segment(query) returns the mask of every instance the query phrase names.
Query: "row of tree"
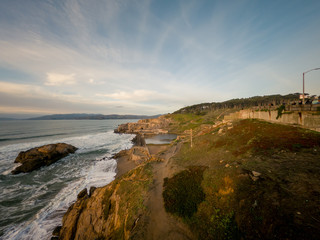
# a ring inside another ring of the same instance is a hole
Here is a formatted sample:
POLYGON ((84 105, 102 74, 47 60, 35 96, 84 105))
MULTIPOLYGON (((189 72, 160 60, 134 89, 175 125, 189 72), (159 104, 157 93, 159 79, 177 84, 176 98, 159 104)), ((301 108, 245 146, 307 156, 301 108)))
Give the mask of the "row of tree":
POLYGON ((199 104, 185 107, 175 112, 176 113, 201 113, 214 110, 221 109, 228 109, 232 108, 241 109, 253 107, 257 107, 261 106, 262 107, 275 106, 283 104, 291 104, 294 102, 298 104, 299 98, 300 93, 295 93, 291 94, 285 95, 276 94, 278 95, 256 96, 248 98, 234 99, 222 102, 204 103, 199 104))

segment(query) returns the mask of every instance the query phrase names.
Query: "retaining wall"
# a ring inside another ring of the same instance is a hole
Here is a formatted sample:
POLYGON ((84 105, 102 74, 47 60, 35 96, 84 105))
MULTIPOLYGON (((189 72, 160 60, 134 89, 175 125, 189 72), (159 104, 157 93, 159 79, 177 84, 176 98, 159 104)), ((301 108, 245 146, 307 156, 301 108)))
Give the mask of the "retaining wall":
POLYGON ((299 125, 299 126, 320 132, 320 116, 319 111, 290 111, 284 112, 277 120, 278 110, 263 110, 249 109, 245 109, 238 112, 232 113, 224 117, 225 120, 244 119, 250 118, 255 119, 261 119, 267 121, 278 123, 286 124, 299 125))

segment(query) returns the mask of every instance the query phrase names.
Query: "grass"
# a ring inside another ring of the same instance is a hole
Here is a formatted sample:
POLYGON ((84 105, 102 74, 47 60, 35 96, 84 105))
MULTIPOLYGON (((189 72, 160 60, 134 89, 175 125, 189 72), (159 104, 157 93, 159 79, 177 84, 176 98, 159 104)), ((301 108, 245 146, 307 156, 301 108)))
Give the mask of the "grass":
POLYGON ((130 171, 124 175, 119 179, 115 180, 109 189, 106 190, 103 202, 104 218, 105 216, 106 221, 111 214, 117 214, 119 218, 119 225, 114 227, 114 231, 110 235, 112 239, 124 239, 125 232, 129 232, 132 230, 136 223, 137 218, 142 214, 146 214, 146 208, 144 204, 144 199, 148 190, 151 185, 153 177, 152 176, 152 165, 148 163, 130 171), (116 206, 118 203, 118 210, 116 213, 116 206), (119 202, 116 203, 114 199, 119 202))
POLYGON ((279 124, 274 124, 256 120, 245 120, 240 122, 225 135, 217 140, 214 145, 218 148, 220 147, 227 146, 236 156, 250 151, 255 154, 269 154, 277 150, 294 151, 311 148, 319 145, 319 138, 320 134, 312 131, 279 124))
POLYGON ((186 130, 194 129, 204 123, 204 119, 202 115, 198 115, 190 113, 186 114, 172 114, 171 117, 175 122, 175 124, 172 124, 171 127, 170 132, 181 133, 182 133, 186 130))
POLYGON ((171 124, 169 130, 170 132, 180 134, 187 130, 193 129, 193 130, 197 131, 199 127, 203 124, 207 124, 212 125, 219 121, 223 119, 224 115, 237 111, 234 109, 220 109, 222 110, 218 110, 205 112, 201 114, 190 113, 178 114, 171 114, 167 116, 174 120, 174 123, 171 124))
MULTIPOLYGON (((186 143, 182 146, 181 150, 172 160, 177 165, 185 167, 192 165, 208 166, 203 173, 201 185, 205 198, 197 205, 197 209, 185 217, 186 221, 199 240, 200 239, 316 239, 320 233, 320 212, 319 207, 320 187, 320 133, 300 128, 254 120, 242 120, 234 123, 232 129, 226 130, 224 134, 206 134, 194 138, 194 147, 190 149, 190 144, 186 143), (262 174, 257 181, 251 180, 252 170, 262 174)), ((187 183, 186 189, 194 183, 187 183)), ((181 183, 176 190, 183 187, 181 183)), ((178 196, 177 191, 173 195, 178 196)))

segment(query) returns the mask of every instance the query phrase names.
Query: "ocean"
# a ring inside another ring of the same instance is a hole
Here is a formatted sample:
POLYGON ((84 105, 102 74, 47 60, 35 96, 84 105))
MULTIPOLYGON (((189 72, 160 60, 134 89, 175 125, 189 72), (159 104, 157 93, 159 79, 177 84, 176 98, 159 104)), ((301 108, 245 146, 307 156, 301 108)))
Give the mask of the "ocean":
POLYGON ((127 134, 116 134, 112 132, 119 124, 138 121, 137 120, 24 120, 0 121, 0 239, 6 240, 11 239, 17 240, 24 239, 50 239, 53 229, 61 223, 63 215, 71 204, 75 201, 78 193, 85 188, 104 186, 112 181, 116 174, 116 160, 112 159, 112 155, 124 149, 132 147, 131 139, 135 136, 127 134), (11 171, 15 166, 14 161, 20 151, 25 151, 31 148, 51 143, 59 142, 68 143, 78 148, 75 154, 70 155, 49 166, 43 167, 30 173, 12 175, 11 171))

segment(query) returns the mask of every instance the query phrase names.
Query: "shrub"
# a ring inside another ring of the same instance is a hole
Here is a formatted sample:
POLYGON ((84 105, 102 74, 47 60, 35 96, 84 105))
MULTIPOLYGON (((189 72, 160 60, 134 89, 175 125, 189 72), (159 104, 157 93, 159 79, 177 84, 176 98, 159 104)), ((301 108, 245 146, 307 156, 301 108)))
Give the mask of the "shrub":
POLYGON ((193 166, 188 169, 181 172, 171 178, 164 178, 164 189, 163 194, 165 209, 169 212, 185 218, 190 218, 197 210, 197 206, 205 199, 205 195, 201 186, 201 183, 203 179, 203 173, 206 167, 200 166, 193 166))
POLYGON ((284 110, 285 110, 285 106, 283 105, 281 105, 281 106, 277 108, 278 112, 276 119, 281 118, 282 115, 284 110))

